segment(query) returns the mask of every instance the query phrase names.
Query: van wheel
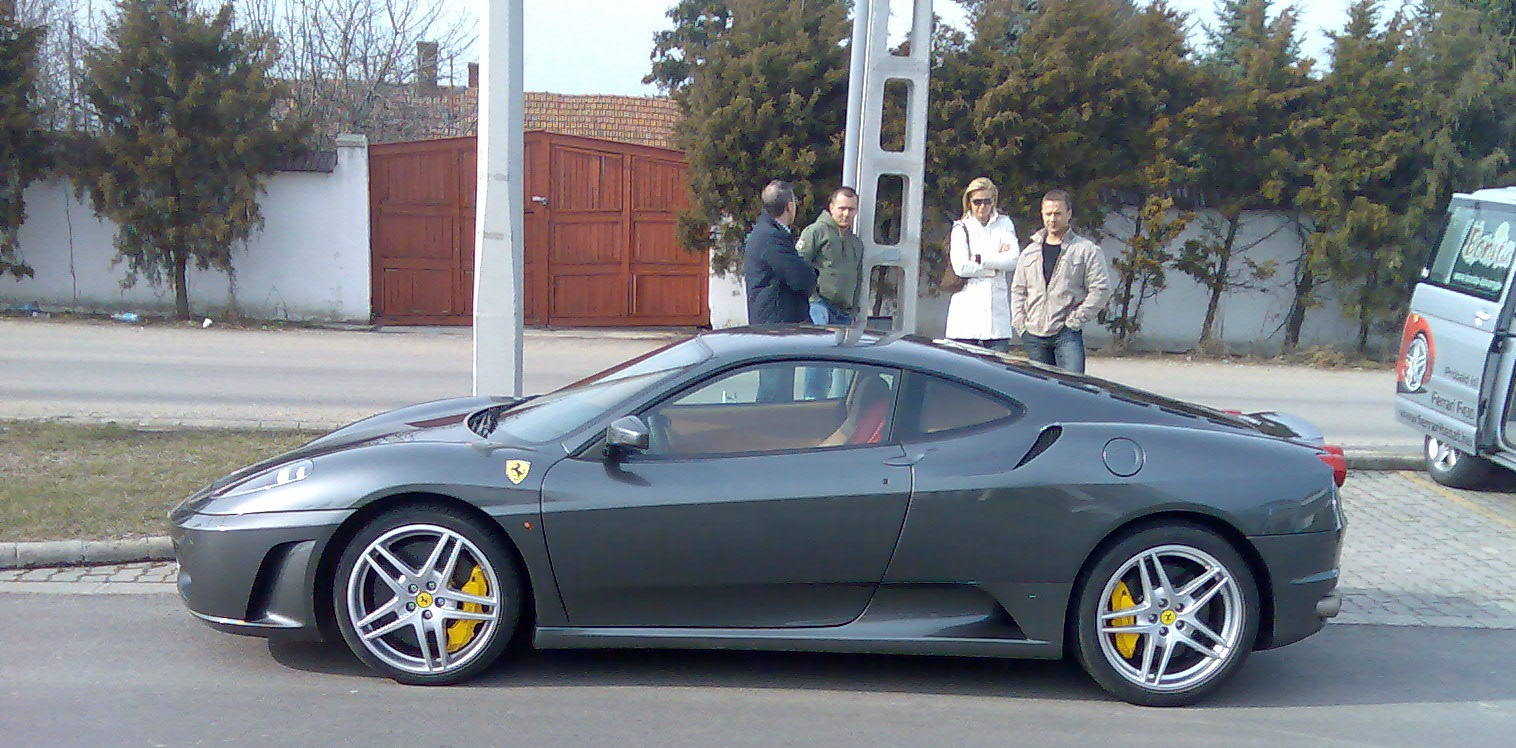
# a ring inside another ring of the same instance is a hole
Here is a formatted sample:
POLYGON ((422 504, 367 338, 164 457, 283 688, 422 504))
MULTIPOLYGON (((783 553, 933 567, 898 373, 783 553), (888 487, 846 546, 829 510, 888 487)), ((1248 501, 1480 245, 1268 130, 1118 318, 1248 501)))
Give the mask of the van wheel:
POLYGON ((1427 436, 1425 440, 1424 454, 1427 472, 1437 483, 1454 488, 1473 489, 1481 487, 1486 483, 1493 466, 1490 462, 1481 458, 1465 453, 1434 437, 1427 436))

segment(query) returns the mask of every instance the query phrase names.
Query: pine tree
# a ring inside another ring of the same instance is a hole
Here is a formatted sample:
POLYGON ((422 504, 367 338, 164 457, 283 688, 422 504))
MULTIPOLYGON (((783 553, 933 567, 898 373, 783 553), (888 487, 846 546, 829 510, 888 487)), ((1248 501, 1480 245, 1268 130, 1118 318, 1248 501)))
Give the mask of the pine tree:
POLYGON ((1125 144, 1135 165, 1131 174, 1113 183, 1124 193, 1135 195, 1135 205, 1117 208, 1122 212, 1131 211, 1132 231, 1122 238, 1126 248, 1110 262, 1114 273, 1112 304, 1102 317, 1117 349, 1132 346, 1141 330, 1143 305, 1166 288, 1167 272, 1175 257, 1172 245, 1194 219, 1194 211, 1176 209, 1175 194, 1197 171, 1188 158, 1195 129, 1189 117, 1195 103, 1197 77, 1183 31, 1184 17, 1159 0, 1140 11, 1133 19, 1132 52, 1138 57, 1131 83, 1136 86, 1131 115, 1138 119, 1125 144))
POLYGON ((232 5, 223 5, 215 15, 202 14, 190 0, 121 0, 118 14, 108 26, 105 44, 88 53, 85 90, 100 128, 76 172, 77 184, 90 195, 97 212, 118 224, 115 242, 118 259, 128 263, 127 286, 141 277, 158 286, 166 279, 175 292, 176 315, 189 318, 187 268, 232 270, 231 248, 262 224, 258 197, 279 153, 299 139, 299 128, 275 122, 274 110, 284 89, 267 76, 275 51, 270 40, 235 28, 232 5))
POLYGON ((1196 140, 1203 191, 1218 210, 1219 218, 1204 220, 1202 237, 1186 242, 1174 266, 1195 280, 1208 294, 1198 345, 1203 349, 1214 348, 1219 307, 1225 294, 1254 288, 1277 272, 1277 263, 1256 261, 1246 253, 1272 234, 1244 243, 1240 241, 1246 211, 1290 206, 1302 178, 1297 154, 1304 150, 1293 124, 1307 105, 1314 86, 1308 61, 1300 59, 1295 10, 1288 7, 1270 22, 1270 0, 1225 0, 1218 4, 1218 25, 1210 34, 1210 51, 1202 63, 1206 93, 1189 114, 1196 140))
POLYGON ((712 46, 724 39, 730 29, 732 13, 727 0, 681 0, 666 12, 666 16, 674 22, 674 29, 655 32, 651 71, 641 82, 655 85, 663 92, 678 100, 693 80, 695 74, 707 60, 712 46))
POLYGON ((19 254, 18 233, 25 218, 24 189, 39 177, 47 165, 44 155, 44 141, 39 129, 40 111, 36 96, 37 57, 44 33, 43 28, 22 24, 15 14, 13 5, 0 3, 0 275, 8 274, 17 278, 31 276, 33 271, 19 254))
POLYGON ((793 183, 801 216, 807 217, 821 208, 840 173, 847 106, 848 51, 842 42, 851 36, 846 0, 730 0, 731 26, 705 48, 686 88, 674 96, 683 113, 675 138, 689 161, 693 205, 678 218, 681 245, 692 250, 713 247, 716 267, 731 269, 740 261, 740 244, 758 214, 758 194, 769 180, 782 179, 793 183))
MULTIPOLYGON (((1419 149, 1424 133, 1417 82, 1403 62, 1408 24, 1398 12, 1381 27, 1378 0, 1358 0, 1350 8, 1348 25, 1332 39, 1333 68, 1323 82, 1323 96, 1318 118, 1313 123, 1307 165, 1311 179, 1296 197, 1312 229, 1306 239, 1305 270, 1328 277, 1341 290, 1345 311, 1358 321, 1357 349, 1366 354, 1370 335, 1376 326, 1400 318, 1405 301, 1404 289, 1415 270, 1405 250, 1424 215, 1412 199, 1420 165, 1419 149)), ((1298 345, 1299 327, 1287 331, 1287 345, 1298 345)))
MULTIPOLYGON (((1516 54, 1507 24, 1495 10, 1479 11, 1458 0, 1428 0, 1416 8, 1404 52, 1409 73, 1419 82, 1421 113, 1426 122, 1414 198, 1420 211, 1439 216, 1453 192, 1516 182, 1512 159, 1516 152, 1516 120, 1509 113, 1516 110, 1516 54)), ((1438 220, 1423 221, 1415 247, 1430 247, 1442 225, 1438 220)), ((1410 261, 1417 268, 1425 259, 1425 253, 1417 253, 1410 261)), ((1516 12, 1516 2, 1506 2, 1511 12, 1516 12)))

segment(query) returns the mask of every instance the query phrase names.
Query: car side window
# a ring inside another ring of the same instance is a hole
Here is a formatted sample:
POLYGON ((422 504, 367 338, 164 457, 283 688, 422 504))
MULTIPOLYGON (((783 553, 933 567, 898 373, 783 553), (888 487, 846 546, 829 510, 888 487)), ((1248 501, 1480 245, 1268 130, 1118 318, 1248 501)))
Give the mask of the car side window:
POLYGON ((914 373, 908 378, 904 401, 910 405, 902 414, 902 437, 934 437, 1019 419, 1025 408, 1013 400, 996 396, 971 386, 931 375, 914 373))
POLYGON ((722 375, 658 405, 643 414, 650 431, 649 456, 684 457, 816 449, 883 443, 889 436, 899 373, 893 370, 836 362, 784 362, 744 367, 722 375))

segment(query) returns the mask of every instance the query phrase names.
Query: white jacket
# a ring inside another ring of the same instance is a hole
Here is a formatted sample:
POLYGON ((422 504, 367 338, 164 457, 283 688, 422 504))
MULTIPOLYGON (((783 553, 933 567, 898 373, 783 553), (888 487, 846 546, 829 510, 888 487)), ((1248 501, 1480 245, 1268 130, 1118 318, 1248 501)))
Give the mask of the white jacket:
POLYGON ((995 339, 1012 337, 1008 288, 1010 272, 1014 270, 1019 254, 1019 242, 1011 218, 996 212, 986 225, 971 216, 955 222, 951 229, 949 246, 951 266, 958 275, 966 279, 965 286, 950 298, 945 337, 957 339, 995 339), (982 263, 973 262, 972 254, 981 254, 982 263))

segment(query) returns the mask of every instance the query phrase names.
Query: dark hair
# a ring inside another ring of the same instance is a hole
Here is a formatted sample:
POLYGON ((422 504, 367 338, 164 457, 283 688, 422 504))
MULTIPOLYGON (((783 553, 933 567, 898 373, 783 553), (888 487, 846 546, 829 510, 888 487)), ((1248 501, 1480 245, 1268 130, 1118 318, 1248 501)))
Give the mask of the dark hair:
POLYGON ((794 194, 792 186, 788 182, 781 180, 773 180, 765 186, 761 194, 761 198, 764 210, 772 217, 776 218, 782 215, 794 201, 794 194))
POLYGON ((849 186, 842 186, 833 191, 828 200, 828 206, 835 202, 839 196, 843 197, 858 198, 858 194, 855 189, 849 186))
POLYGON ((1050 201, 1061 202, 1072 213, 1072 204, 1070 196, 1068 192, 1062 189, 1053 189, 1046 193, 1042 199, 1045 202, 1050 201))

